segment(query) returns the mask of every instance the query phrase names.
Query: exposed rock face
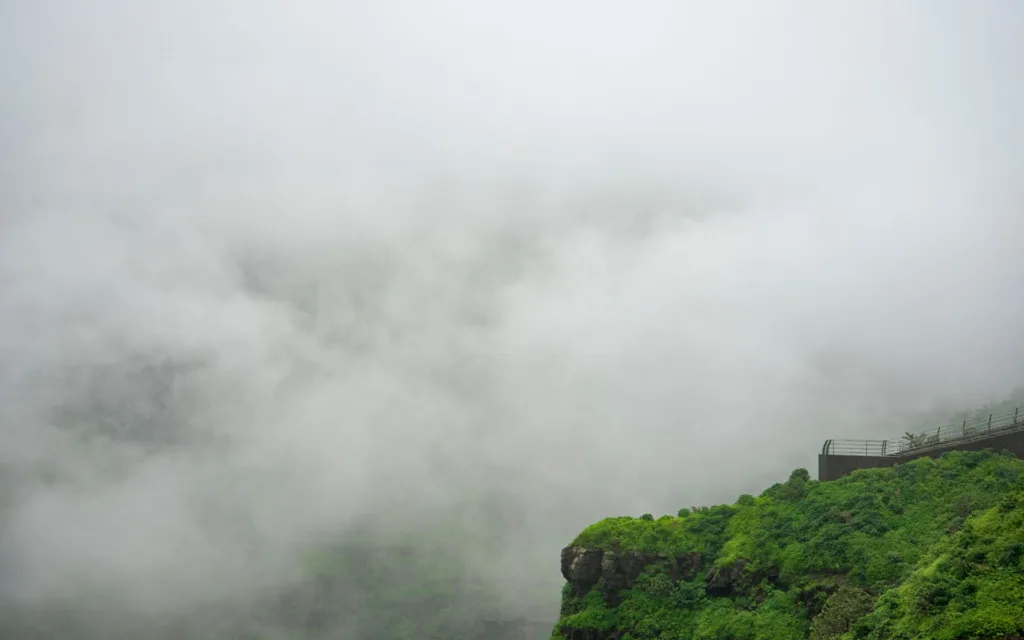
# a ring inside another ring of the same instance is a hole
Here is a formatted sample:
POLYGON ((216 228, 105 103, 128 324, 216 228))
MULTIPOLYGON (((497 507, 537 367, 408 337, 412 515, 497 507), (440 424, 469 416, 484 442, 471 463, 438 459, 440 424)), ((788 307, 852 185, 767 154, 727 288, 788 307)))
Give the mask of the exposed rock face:
POLYGON ((608 604, 617 604, 619 591, 631 588, 639 576, 648 565, 661 565, 672 580, 690 580, 701 570, 701 553, 691 552, 675 556, 665 553, 648 553, 636 551, 618 552, 580 547, 565 547, 561 553, 561 571, 563 576, 572 586, 577 595, 584 594, 603 580, 603 593, 608 604))
POLYGON ((716 568, 709 572, 706 581, 706 590, 709 595, 724 596, 730 595, 739 591, 738 587, 743 583, 747 581, 746 569, 748 561, 741 559, 728 566, 716 568))
POLYGON ((588 549, 581 547, 570 547, 564 548, 561 552, 561 572, 566 581, 570 583, 578 593, 584 593, 599 582, 603 569, 603 551, 599 549, 588 549))
MULTIPOLYGON (((561 551, 561 571, 563 576, 571 585, 575 595, 583 595, 600 583, 602 596, 608 606, 617 606, 621 601, 621 592, 632 587, 645 568, 651 565, 659 565, 672 580, 691 580, 701 571, 702 557, 699 552, 691 552, 678 555, 663 553, 648 553, 636 551, 619 552, 570 546, 561 551)), ((618 640, 622 632, 599 632, 593 630, 564 628, 563 633, 571 640, 618 640)))

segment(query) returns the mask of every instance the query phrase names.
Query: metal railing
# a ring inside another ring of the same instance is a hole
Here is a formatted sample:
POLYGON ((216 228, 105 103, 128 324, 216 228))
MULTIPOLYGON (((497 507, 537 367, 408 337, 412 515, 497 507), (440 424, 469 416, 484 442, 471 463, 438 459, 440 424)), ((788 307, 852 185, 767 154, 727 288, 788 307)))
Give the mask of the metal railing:
POLYGON ((1012 410, 964 420, 959 423, 941 426, 916 433, 906 433, 903 437, 884 440, 826 440, 822 449, 822 455, 851 455, 900 457, 917 453, 922 453, 954 443, 964 443, 986 439, 993 436, 1024 430, 1024 414, 1018 409, 1012 410))

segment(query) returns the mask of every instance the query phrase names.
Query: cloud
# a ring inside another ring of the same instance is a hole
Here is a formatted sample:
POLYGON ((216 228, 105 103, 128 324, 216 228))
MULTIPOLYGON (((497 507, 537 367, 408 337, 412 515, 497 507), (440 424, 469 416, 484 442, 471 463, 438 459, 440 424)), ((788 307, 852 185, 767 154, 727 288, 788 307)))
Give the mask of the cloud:
POLYGON ((370 518, 394 530, 464 505, 497 500, 521 520, 506 527, 500 552, 474 555, 480 572, 525 581, 538 571, 557 589, 556 550, 581 527, 599 517, 730 500, 809 466, 824 437, 896 435, 926 412, 963 407, 1006 394, 1021 381, 1021 188, 1014 172, 1024 158, 1019 115, 1024 100, 1012 62, 1021 58, 1021 10, 1010 1, 966 9, 953 3, 742 4, 711 7, 702 3, 372 3, 138 3, 94 0, 54 9, 44 3, 4 7, 0 259, 0 422, 3 426, 0 556, 3 598, 41 600, 115 584, 139 608, 170 609, 273 576, 308 541, 370 518))

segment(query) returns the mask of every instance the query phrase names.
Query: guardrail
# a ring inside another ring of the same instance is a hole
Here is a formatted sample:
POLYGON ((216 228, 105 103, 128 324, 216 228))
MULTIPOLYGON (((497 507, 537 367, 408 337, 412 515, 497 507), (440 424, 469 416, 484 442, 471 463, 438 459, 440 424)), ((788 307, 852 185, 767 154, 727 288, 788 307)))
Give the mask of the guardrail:
POLYGON ((822 455, 851 455, 900 457, 915 453, 923 452, 955 443, 961 443, 985 439, 995 435, 1024 430, 1024 417, 1019 408, 973 419, 965 420, 960 423, 941 426, 916 433, 907 433, 899 438, 880 440, 826 440, 822 449, 822 455))

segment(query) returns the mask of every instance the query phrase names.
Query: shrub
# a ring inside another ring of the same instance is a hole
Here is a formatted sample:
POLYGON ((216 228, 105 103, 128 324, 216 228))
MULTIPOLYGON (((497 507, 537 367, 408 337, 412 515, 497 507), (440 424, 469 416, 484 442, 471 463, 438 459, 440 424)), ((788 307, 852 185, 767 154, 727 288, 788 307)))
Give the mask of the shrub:
POLYGON ((830 640, 838 638, 843 634, 850 631, 855 621, 873 610, 874 598, 863 590, 855 587, 843 586, 826 600, 822 612, 812 621, 810 640, 830 640))
POLYGON ((747 507, 756 505, 756 498, 749 494, 742 494, 738 499, 736 503, 737 506, 742 506, 747 507))

